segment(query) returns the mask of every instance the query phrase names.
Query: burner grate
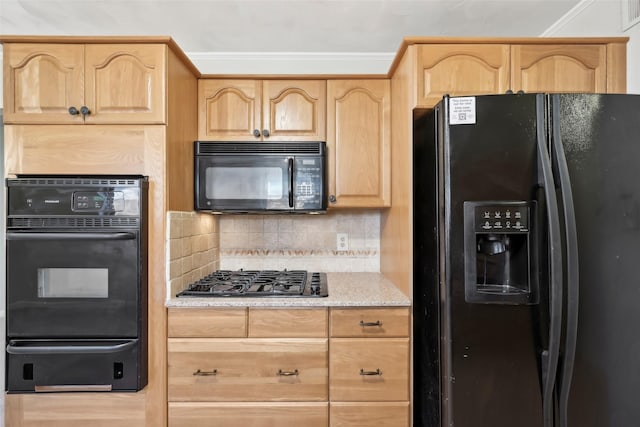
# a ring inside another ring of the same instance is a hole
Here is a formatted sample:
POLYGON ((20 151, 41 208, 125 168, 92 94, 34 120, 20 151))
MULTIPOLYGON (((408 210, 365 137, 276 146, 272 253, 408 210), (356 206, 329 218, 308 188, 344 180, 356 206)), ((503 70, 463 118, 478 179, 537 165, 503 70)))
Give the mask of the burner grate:
POLYGON ((238 296, 253 297, 322 297, 327 295, 326 273, 309 273, 303 270, 239 270, 235 271, 229 270, 218 270, 192 284, 185 290, 177 294, 177 297, 190 296, 201 296, 224 297, 238 296))

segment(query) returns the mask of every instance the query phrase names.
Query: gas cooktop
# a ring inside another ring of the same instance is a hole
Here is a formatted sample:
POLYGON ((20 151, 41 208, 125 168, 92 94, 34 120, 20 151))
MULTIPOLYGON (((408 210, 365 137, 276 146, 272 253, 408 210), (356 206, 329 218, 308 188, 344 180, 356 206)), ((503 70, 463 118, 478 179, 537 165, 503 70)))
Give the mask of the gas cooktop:
POLYGON ((193 296, 198 297, 324 297, 328 296, 326 273, 310 272, 303 270, 218 270, 190 285, 183 291, 177 294, 177 297, 193 296))

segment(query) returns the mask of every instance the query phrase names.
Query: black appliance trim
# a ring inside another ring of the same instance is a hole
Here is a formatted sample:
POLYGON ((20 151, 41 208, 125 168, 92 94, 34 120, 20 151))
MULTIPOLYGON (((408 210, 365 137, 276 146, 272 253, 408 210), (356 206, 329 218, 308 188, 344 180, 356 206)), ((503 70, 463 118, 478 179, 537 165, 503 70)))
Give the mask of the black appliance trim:
POLYGON ((536 97, 536 123, 537 145, 540 162, 549 228, 550 297, 550 312, 549 343, 548 350, 543 351, 542 356, 543 394, 543 413, 544 427, 552 427, 554 423, 554 390, 559 359, 561 334, 562 330, 562 282, 563 266, 559 216, 550 156, 547 147, 546 128, 544 123, 545 119, 545 96, 539 93, 536 97))
POLYGON ((564 350, 560 372, 558 404, 559 427, 566 427, 568 423, 568 403, 576 353, 579 303, 579 260, 577 234, 577 228, 571 183, 560 130, 560 97, 552 94, 551 99, 553 129, 552 130, 552 144, 554 149, 556 169, 558 173, 564 217, 566 249, 566 278, 567 284, 566 293, 565 332, 564 350))
POLYGON ((325 146, 322 142, 234 142, 208 141, 196 141, 195 146, 195 151, 196 155, 267 155, 271 154, 276 155, 280 155, 284 154, 291 155, 319 155, 324 154, 325 146))
POLYGON ((125 217, 107 216, 103 217, 89 216, 87 217, 9 217, 7 220, 7 228, 41 228, 45 229, 62 228, 113 228, 117 227, 130 228, 140 228, 140 217, 125 217))

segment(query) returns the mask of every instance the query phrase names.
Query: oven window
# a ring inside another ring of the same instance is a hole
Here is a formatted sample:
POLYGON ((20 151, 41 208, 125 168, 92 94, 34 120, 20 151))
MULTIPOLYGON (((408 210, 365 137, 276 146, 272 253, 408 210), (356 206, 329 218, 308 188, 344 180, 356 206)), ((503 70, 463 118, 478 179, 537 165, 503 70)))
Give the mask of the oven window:
POLYGON ((210 167, 206 169, 206 197, 213 200, 236 199, 265 200, 280 200, 283 196, 283 173, 286 171, 280 167, 210 167))
POLYGON ((108 298, 108 268, 38 268, 38 298, 108 298))

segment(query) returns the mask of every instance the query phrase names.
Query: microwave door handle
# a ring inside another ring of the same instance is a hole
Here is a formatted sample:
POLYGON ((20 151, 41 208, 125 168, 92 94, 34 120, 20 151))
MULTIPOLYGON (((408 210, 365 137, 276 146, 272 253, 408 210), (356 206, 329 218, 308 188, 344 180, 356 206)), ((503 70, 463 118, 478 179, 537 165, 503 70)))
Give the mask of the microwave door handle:
POLYGON ((288 195, 289 207, 292 208, 294 207, 294 199, 293 201, 294 196, 293 194, 294 178, 293 174, 294 160, 293 158, 289 158, 288 161, 288 178, 289 176, 288 185, 288 195))

